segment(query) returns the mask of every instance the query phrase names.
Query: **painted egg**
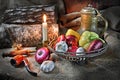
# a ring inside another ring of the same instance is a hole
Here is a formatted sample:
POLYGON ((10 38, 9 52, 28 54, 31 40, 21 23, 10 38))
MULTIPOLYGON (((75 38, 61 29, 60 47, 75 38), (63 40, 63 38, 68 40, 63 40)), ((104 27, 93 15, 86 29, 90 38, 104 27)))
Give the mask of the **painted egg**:
POLYGON ((55 50, 59 52, 66 52, 68 50, 68 46, 66 42, 65 41, 61 41, 57 43, 56 44, 55 50))
POLYGON ((84 54, 85 51, 83 47, 79 47, 76 51, 76 55, 84 55, 85 53, 84 54))

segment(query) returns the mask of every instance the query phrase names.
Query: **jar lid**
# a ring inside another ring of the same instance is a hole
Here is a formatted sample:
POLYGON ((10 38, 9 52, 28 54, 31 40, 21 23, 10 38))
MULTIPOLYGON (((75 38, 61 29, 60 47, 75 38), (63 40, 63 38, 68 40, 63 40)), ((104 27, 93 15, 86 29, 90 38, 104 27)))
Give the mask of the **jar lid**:
POLYGON ((91 7, 93 6, 89 4, 88 6, 83 8, 81 11, 81 13, 87 13, 96 14, 95 8, 91 7))

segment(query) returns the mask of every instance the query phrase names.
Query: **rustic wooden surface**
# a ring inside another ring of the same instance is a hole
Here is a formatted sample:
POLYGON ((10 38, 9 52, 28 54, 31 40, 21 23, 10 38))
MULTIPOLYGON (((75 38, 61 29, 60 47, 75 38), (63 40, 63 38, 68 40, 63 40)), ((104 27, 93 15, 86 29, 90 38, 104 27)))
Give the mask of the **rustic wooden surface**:
MULTIPOLYGON (((110 33, 114 33, 107 37, 106 36, 106 40, 108 43, 109 47, 107 51, 107 52, 102 55, 88 61, 88 64, 79 65, 74 63, 68 62, 70 61, 63 60, 63 59, 56 62, 55 63, 55 68, 52 72, 48 73, 45 73, 39 70, 39 66, 41 66, 35 62, 34 57, 34 56, 28 58, 34 71, 37 72, 38 72, 38 76, 36 77, 33 76, 28 73, 24 67, 18 68, 13 67, 10 63, 10 59, 9 57, 5 58, 3 58, 2 59, 1 54, 3 51, 0 51, 0 73, 1 75, 0 80, 7 80, 7 79, 10 80, 119 80, 120 78, 120 53, 119 46, 120 48, 120 43, 118 39, 118 33, 116 33, 111 31, 105 34, 108 35, 110 33)), ((6 49, 5 51, 7 51, 6 49)))

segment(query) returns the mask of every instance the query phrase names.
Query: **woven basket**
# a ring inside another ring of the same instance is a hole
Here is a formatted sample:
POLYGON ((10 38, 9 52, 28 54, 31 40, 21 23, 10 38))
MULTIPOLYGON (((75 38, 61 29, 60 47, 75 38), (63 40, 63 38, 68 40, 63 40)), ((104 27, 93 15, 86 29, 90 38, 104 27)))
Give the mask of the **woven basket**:
POLYGON ((77 62, 85 61, 87 59, 96 57, 101 55, 107 51, 108 46, 107 42, 103 44, 103 47, 99 49, 89 52, 78 53, 80 54, 84 54, 82 55, 72 56, 71 54, 75 53, 76 55, 76 52, 60 52, 56 51, 52 48, 53 44, 53 42, 51 42, 48 47, 51 51, 51 52, 55 53, 59 56, 65 59, 70 61, 77 62), (52 44, 52 45, 51 46, 51 44, 52 44))

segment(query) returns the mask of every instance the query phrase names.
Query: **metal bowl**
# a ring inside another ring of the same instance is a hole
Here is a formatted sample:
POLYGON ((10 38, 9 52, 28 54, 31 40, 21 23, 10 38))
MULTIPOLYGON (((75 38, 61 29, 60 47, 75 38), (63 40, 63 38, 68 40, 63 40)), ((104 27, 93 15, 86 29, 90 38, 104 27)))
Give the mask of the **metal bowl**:
POLYGON ((107 51, 108 46, 107 42, 105 43, 104 43, 102 48, 89 52, 83 52, 78 54, 83 54, 81 55, 72 56, 71 54, 76 54, 76 52, 60 52, 56 51, 50 46, 47 47, 51 50, 51 52, 55 53, 59 56, 65 59, 70 61, 77 62, 83 61, 89 58, 97 57, 97 56, 101 55, 107 51))

